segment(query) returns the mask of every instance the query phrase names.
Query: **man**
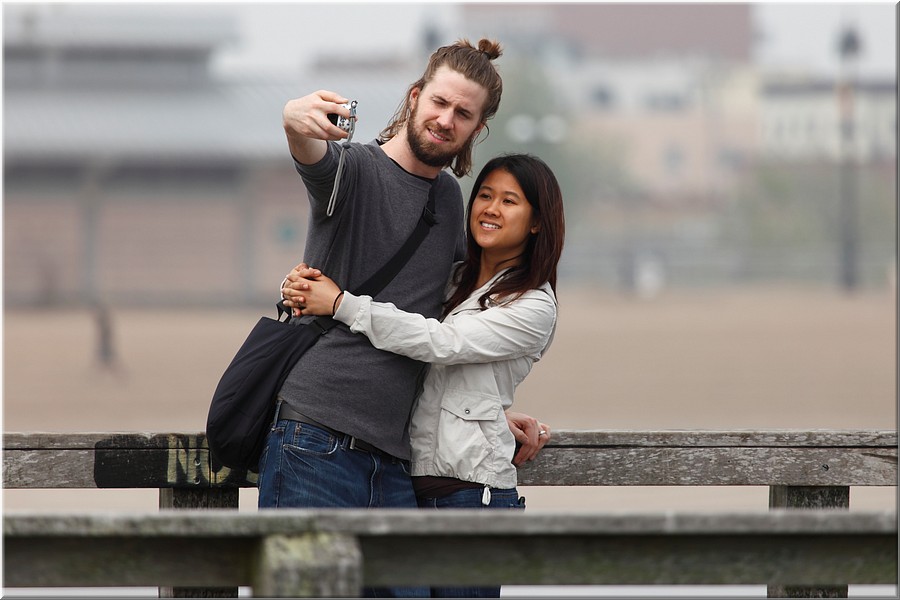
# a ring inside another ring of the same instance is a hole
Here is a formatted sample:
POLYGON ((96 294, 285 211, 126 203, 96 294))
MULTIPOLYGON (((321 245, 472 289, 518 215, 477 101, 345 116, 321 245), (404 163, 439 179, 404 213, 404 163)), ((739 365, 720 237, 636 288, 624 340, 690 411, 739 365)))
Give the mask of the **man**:
MULTIPOLYGON (((492 62, 502 54, 498 43, 481 39, 477 49, 465 40, 435 50, 422 77, 410 87, 400 109, 378 139, 367 144, 346 144, 338 181, 334 181, 347 132, 328 121, 329 113, 349 117, 348 99, 324 89, 286 103, 282 117, 289 147, 309 195, 310 219, 305 258, 346 289, 354 289, 386 263, 414 230, 433 186, 437 221, 411 259, 377 297, 406 310, 437 318, 452 265, 464 256, 464 209, 459 183, 443 169, 450 167, 458 178, 470 172, 474 140, 498 109, 503 83, 492 62), (334 185, 339 190, 329 208, 334 185)), ((260 462, 259 507, 417 507, 409 475, 409 415, 427 364, 375 349, 366 338, 337 325, 300 359, 279 393, 279 413, 260 462)), ((539 447, 537 420, 521 415, 511 427, 532 457, 539 447)))

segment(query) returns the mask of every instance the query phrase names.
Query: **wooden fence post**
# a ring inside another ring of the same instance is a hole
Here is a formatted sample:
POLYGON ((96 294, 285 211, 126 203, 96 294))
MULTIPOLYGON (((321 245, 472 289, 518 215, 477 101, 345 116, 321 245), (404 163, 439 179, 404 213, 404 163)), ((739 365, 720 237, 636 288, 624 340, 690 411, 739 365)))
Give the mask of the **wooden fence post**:
MULTIPOLYGON (((159 508, 163 510, 167 509, 228 508, 237 510, 239 505, 239 488, 159 488, 159 508)), ((238 598, 238 587, 219 587, 205 588, 183 587, 170 587, 160 586, 159 591, 159 598, 238 598)))
POLYGON ((849 508, 850 486, 787 486, 777 485, 770 487, 769 508, 830 509, 849 508))
MULTIPOLYGON (((792 486, 777 485, 770 486, 769 503, 769 509, 783 508, 798 509, 849 509, 849 498, 850 490, 849 486, 792 486)), ((815 588, 769 585, 767 589, 767 596, 771 598, 848 598, 848 586, 842 586, 815 588)))
POLYGON ((215 509, 222 508, 239 509, 239 488, 159 488, 159 509, 185 509, 208 508, 215 509))
POLYGON ((299 535, 269 535, 261 541, 258 553, 256 567, 253 571, 253 596, 268 597, 360 597, 363 579, 362 564, 362 553, 357 539, 352 535, 318 532, 299 535))

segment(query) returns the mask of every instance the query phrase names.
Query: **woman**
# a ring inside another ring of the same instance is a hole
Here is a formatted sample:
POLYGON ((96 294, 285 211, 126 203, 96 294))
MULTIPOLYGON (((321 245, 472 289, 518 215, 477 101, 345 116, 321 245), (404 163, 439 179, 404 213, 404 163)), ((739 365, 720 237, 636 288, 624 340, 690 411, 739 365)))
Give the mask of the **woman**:
MULTIPOLYGON (((538 158, 524 153, 498 156, 487 163, 476 178, 468 204, 467 257, 454 271, 441 321, 398 310, 393 304, 375 302, 368 296, 354 296, 314 269, 296 268, 289 276, 282 294, 296 315, 332 315, 355 332, 365 334, 375 347, 432 364, 411 417, 412 473, 419 506, 441 508, 525 508, 516 488, 515 442, 504 413, 512 404, 515 389, 551 344, 557 320, 556 279, 564 238, 564 218, 560 188, 550 168, 538 158)), ((432 591, 439 596, 498 597, 499 587, 485 588, 449 588, 432 591)), ((544 439, 549 438, 549 428, 541 424, 544 439)))

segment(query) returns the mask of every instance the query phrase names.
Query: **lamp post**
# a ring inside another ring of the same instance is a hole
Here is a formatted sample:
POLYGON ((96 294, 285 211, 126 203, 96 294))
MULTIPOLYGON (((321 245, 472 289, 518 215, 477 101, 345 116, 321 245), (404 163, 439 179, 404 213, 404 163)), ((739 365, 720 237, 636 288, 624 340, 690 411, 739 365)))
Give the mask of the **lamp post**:
POLYGON ((858 212, 856 154, 854 143, 854 115, 855 111, 854 100, 856 82, 855 71, 855 62, 860 50, 860 40, 855 30, 851 27, 846 27, 839 37, 839 52, 841 60, 841 75, 838 85, 838 96, 840 127, 840 153, 841 157, 840 180, 840 204, 839 211, 840 285, 845 291, 852 292, 858 287, 858 212))

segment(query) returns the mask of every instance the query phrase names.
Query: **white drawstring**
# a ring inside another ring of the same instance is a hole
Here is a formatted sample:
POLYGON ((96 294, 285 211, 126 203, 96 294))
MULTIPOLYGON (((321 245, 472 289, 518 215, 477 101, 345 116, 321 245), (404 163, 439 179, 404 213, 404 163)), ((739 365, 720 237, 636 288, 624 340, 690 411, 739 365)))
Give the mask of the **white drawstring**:
POLYGON ((485 506, 489 506, 491 501, 491 494, 489 486, 485 486, 483 491, 482 500, 482 504, 485 506))

